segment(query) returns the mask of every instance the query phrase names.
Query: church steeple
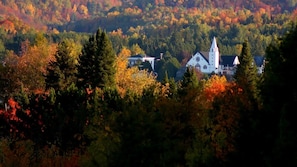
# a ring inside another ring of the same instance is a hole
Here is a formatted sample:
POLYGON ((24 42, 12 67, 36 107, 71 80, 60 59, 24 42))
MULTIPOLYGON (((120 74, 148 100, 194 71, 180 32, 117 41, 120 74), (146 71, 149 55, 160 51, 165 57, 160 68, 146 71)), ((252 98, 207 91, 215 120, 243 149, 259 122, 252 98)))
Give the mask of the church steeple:
POLYGON ((219 64, 219 50, 217 44, 215 36, 212 41, 212 43, 209 54, 209 60, 210 68, 211 68, 213 72, 217 73, 218 72, 219 64))
POLYGON ((210 50, 210 52, 214 52, 218 51, 218 47, 217 44, 216 39, 214 36, 210 50))

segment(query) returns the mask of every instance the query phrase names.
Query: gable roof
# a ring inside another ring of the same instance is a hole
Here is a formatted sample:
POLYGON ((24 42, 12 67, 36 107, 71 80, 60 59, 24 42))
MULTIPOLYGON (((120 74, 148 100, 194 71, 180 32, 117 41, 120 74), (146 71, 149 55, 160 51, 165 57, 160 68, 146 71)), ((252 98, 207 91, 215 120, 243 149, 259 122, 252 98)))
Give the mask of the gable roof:
POLYGON ((220 58, 220 63, 221 65, 226 66, 232 67, 235 65, 233 64, 236 57, 237 56, 227 55, 221 55, 220 58))
POLYGON ((201 51, 202 52, 199 52, 202 57, 208 62, 209 62, 209 52, 205 52, 201 51))
POLYGON ((262 66, 264 62, 264 56, 255 56, 253 57, 255 62, 257 66, 258 67, 262 66))

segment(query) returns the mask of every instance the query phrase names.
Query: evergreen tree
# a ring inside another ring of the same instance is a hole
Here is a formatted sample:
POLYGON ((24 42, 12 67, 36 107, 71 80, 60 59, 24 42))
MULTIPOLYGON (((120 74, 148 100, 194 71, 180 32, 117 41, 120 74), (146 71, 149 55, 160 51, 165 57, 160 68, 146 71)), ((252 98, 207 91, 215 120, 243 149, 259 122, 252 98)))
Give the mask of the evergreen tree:
POLYGON ((176 83, 173 77, 170 77, 169 79, 167 71, 165 71, 165 76, 162 81, 161 83, 164 85, 169 84, 169 97, 174 98, 177 94, 177 92, 178 88, 176 83))
POLYGON ((198 79, 196 73, 195 74, 195 69, 192 67, 187 67, 186 72, 184 74, 183 78, 181 82, 181 86, 183 89, 192 88, 197 88, 199 85, 198 79))
POLYGON ((96 34, 90 37, 89 40, 83 47, 81 55, 79 56, 78 75, 78 86, 83 87, 87 87, 91 86, 92 88, 97 87, 103 88, 104 87, 112 87, 115 83, 114 77, 115 73, 115 69, 114 65, 115 61, 115 53, 113 49, 112 44, 108 37, 106 33, 99 28, 96 33, 96 34))
POLYGON ((265 147, 263 152, 268 160, 270 166, 296 166, 297 164, 296 158, 297 152, 297 147, 296 143, 297 137, 297 125, 295 116, 297 99, 297 82, 294 78, 297 74, 297 67, 295 63, 297 62, 297 52, 296 48, 297 32, 297 26, 295 25, 290 31, 277 41, 269 45, 269 46, 266 50, 266 61, 265 70, 263 76, 263 83, 261 87, 261 93, 263 101, 264 109, 262 123, 263 121, 263 132, 265 132, 265 139, 263 143, 265 147))
POLYGON ((76 81, 76 76, 75 76, 77 72, 76 63, 76 58, 74 54, 73 56, 73 50, 74 48, 71 41, 65 40, 58 44, 58 49, 55 55, 55 60, 50 62, 47 68, 47 73, 45 77, 46 85, 46 89, 53 88, 56 90, 62 90, 69 86, 76 81))
POLYGON ((245 41, 243 44, 242 50, 240 56, 239 55, 239 60, 240 64, 238 65, 235 73, 234 78, 236 82, 243 90, 244 91, 253 98, 256 98, 258 93, 257 88, 258 76, 257 71, 257 67, 252 55, 251 56, 251 52, 250 45, 248 41, 245 41))
POLYGON ((243 44, 242 50, 239 59, 240 64, 237 67, 234 77, 236 84, 235 89, 240 90, 238 97, 238 103, 231 104, 238 106, 239 121, 238 122, 238 134, 236 137, 236 154, 232 155, 230 159, 234 159, 230 165, 239 166, 237 165, 246 166, 251 166, 257 164, 261 164, 261 154, 259 142, 259 137, 261 133, 259 129, 259 118, 258 83, 258 79, 257 68, 254 60, 251 54, 250 46, 247 40, 243 44), (249 145, 251 142, 256 144, 249 145), (242 162, 245 160, 246 161, 243 165, 242 162))

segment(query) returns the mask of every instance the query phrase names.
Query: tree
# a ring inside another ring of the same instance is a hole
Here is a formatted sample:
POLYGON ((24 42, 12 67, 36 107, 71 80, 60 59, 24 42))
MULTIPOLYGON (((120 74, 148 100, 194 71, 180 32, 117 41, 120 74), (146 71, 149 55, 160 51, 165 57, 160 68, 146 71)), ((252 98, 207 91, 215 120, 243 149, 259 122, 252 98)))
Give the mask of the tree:
POLYGON ((264 109, 262 119, 263 133, 265 131, 263 144, 265 147, 263 153, 269 161, 269 166, 279 166, 280 163, 283 166, 296 166, 297 163, 295 158, 297 154, 295 141, 297 140, 297 132, 296 128, 297 126, 295 116, 295 107, 297 102, 296 93, 297 95, 297 90, 296 86, 297 84, 296 80, 291 78, 297 75, 297 67, 295 64, 297 60, 296 40, 297 38, 297 27, 295 24, 288 32, 287 34, 270 44, 266 51, 266 61, 265 70, 263 76, 263 82, 261 85, 261 94, 264 109))
POLYGON ((236 166, 241 165, 243 160, 246 160, 244 166, 251 166, 255 164, 259 164, 263 163, 261 159, 260 142, 260 136, 261 134, 259 120, 260 114, 259 110, 260 105, 259 100, 259 90, 258 86, 259 76, 258 76, 256 64, 251 54, 250 47, 248 41, 244 41, 241 53, 239 57, 239 61, 240 63, 237 67, 234 78, 236 84, 233 89, 236 90, 240 90, 240 94, 238 95, 237 102, 233 105, 237 105, 238 109, 237 113, 239 117, 238 122, 238 134, 236 137, 236 153, 231 158, 235 160, 231 163, 236 166), (256 144, 249 145, 251 142, 256 144))
POLYGON ((5 59, 5 65, 8 69, 7 81, 12 81, 15 83, 9 83, 9 87, 15 87, 11 92, 15 92, 20 91, 21 85, 27 90, 31 92, 38 90, 44 90, 45 86, 45 80, 44 75, 46 71, 46 67, 53 56, 56 50, 56 44, 50 44, 46 38, 42 34, 38 34, 35 40, 35 45, 31 46, 24 51, 23 51, 21 56, 18 56, 11 52, 8 53, 5 59))
POLYGON ((250 46, 248 41, 246 41, 241 45, 243 45, 241 53, 239 57, 239 61, 240 63, 237 67, 234 77, 235 81, 243 90, 245 92, 252 98, 257 98, 258 93, 257 88, 258 80, 257 67, 255 62, 251 54, 250 46))
POLYGON ((116 66, 115 64, 116 71, 115 78, 117 90, 118 90, 121 96, 123 96, 128 92, 132 93, 132 92, 138 95, 141 95, 143 90, 144 89, 152 85, 156 84, 155 76, 151 73, 150 72, 149 74, 147 70, 139 70, 136 66, 128 68, 128 57, 131 56, 131 51, 126 48, 122 48, 122 49, 116 58, 116 66))
POLYGON ((196 73, 195 74, 195 69, 192 67, 187 67, 186 72, 184 74, 183 78, 181 82, 181 86, 183 89, 192 88, 197 88, 199 85, 198 79, 196 73))
POLYGON ((181 66, 177 59, 171 56, 167 56, 161 61, 163 61, 161 65, 163 66, 157 71, 158 73, 158 78, 157 78, 160 82, 164 77, 165 73, 167 73, 168 77, 171 78, 176 76, 176 73, 181 66))
POLYGON ((54 54, 55 60, 50 61, 48 66, 47 69, 47 73, 45 76, 46 85, 46 89, 53 88, 57 91, 58 90, 62 90, 71 85, 71 84, 76 82, 76 75, 77 71, 76 67, 77 59, 76 59, 78 55, 74 53, 75 49, 74 48, 76 47, 73 42, 69 40, 65 40, 58 44, 58 49, 55 55, 54 54))
POLYGON ((105 31, 104 31, 99 28, 95 35, 91 36, 86 44, 84 44, 81 55, 79 56, 78 73, 77 78, 78 76, 78 86, 83 87, 87 87, 91 86, 93 88, 97 87, 101 88, 106 87, 110 87, 114 86, 115 82, 114 76, 115 74, 115 66, 114 68, 115 60, 115 53, 113 49, 112 44, 107 35, 105 31))

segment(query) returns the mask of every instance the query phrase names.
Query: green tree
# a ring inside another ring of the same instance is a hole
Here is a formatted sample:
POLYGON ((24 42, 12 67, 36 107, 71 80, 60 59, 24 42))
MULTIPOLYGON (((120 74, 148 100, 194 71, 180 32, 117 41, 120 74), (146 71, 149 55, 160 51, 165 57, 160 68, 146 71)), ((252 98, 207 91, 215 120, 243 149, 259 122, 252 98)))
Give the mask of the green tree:
POLYGON ((184 74, 183 78, 181 82, 181 85, 182 89, 193 88, 197 88, 199 85, 198 79, 194 68, 190 67, 187 67, 186 72, 184 74))
POLYGON ((240 63, 237 67, 234 77, 235 81, 243 90, 245 92, 253 98, 256 98, 258 94, 257 87, 258 82, 258 78, 257 67, 252 55, 251 56, 251 51, 249 42, 247 41, 246 41, 241 45, 243 45, 241 53, 239 57, 239 61, 240 63))
POLYGON ((158 75, 157 79, 161 81, 162 80, 164 79, 165 72, 166 72, 169 78, 175 77, 176 75, 176 73, 181 66, 177 59, 171 56, 167 56, 162 60, 164 60, 161 69, 160 67, 158 71, 158 75))
POLYGON ((259 120, 259 90, 258 86, 259 76, 257 72, 257 68, 254 60, 251 54, 250 46, 248 41, 244 41, 242 49, 239 59, 240 64, 237 67, 234 77, 236 85, 235 89, 239 90, 238 101, 239 102, 233 103, 240 109, 235 113, 239 115, 238 124, 238 134, 235 139, 236 141, 236 154, 233 154, 231 159, 235 159, 232 162, 235 167, 239 165, 244 166, 250 166, 260 163, 258 164, 262 164, 260 147, 260 138, 258 138, 261 134, 259 120), (251 146, 249 142, 256 143, 251 146), (244 165, 241 163, 245 160, 244 165))
POLYGON ((264 112, 263 113, 263 127, 265 134, 263 143, 265 147, 263 153, 269 161, 269 166, 279 166, 280 164, 283 166, 296 166, 297 164, 296 158, 297 152, 297 147, 295 142, 297 139, 297 125, 295 117, 295 111, 297 100, 296 96, 297 94, 297 87, 296 89, 297 82, 294 78, 297 74, 297 67, 295 64, 297 61, 296 41, 297 37, 297 27, 295 24, 283 37, 270 44, 266 51, 266 62, 263 78, 263 82, 261 88, 261 93, 263 101, 264 112))
POLYGON ((74 45, 73 41, 65 40, 58 44, 58 49, 55 55, 54 54, 55 60, 49 62, 49 64, 47 68, 47 72, 45 76, 46 85, 46 89, 53 88, 56 90, 62 90, 71 85, 71 84, 76 82, 76 76, 77 70, 76 66, 77 60, 77 55, 75 55, 74 50, 75 45, 74 45))
POLYGON ((105 31, 104 31, 99 28, 95 35, 91 36, 88 41, 83 47, 81 55, 79 56, 78 75, 77 74, 78 80, 78 85, 81 87, 87 87, 91 86, 92 88, 97 87, 103 88, 104 87, 110 87, 114 86, 115 82, 114 75, 115 77, 115 66, 114 68, 115 60, 115 53, 113 49, 112 44, 107 35, 105 31))

